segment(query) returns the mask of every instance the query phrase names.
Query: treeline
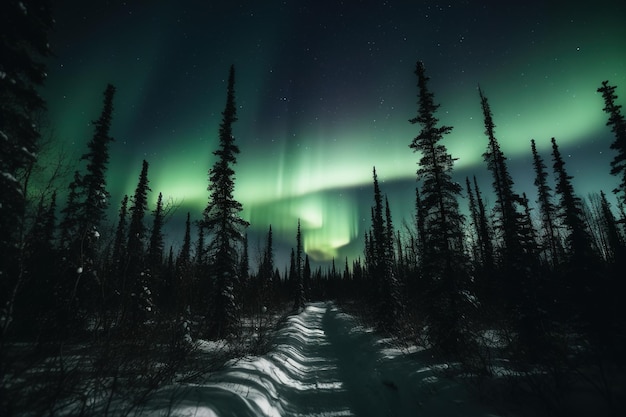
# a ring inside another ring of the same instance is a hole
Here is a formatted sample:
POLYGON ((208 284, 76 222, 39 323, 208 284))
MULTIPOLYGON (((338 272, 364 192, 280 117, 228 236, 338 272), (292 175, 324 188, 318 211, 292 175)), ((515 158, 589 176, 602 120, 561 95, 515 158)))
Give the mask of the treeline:
MULTIPOLYGON (((573 392, 595 392, 603 405, 593 412, 616 413, 617 400, 624 393, 617 386, 625 373, 623 353, 626 350, 626 325, 624 321, 623 283, 626 262, 626 122, 616 101, 615 87, 604 81, 599 88, 608 116, 607 124, 615 136, 609 147, 616 152, 609 171, 619 179, 614 191, 618 202, 617 216, 604 191, 591 195, 587 203, 577 195, 555 137, 551 139, 550 163, 537 151, 535 139, 530 140, 529 151, 532 153, 536 209, 531 209, 530 198, 517 192, 507 165, 507 159, 495 134, 495 124, 488 99, 480 87, 478 97, 484 116, 485 136, 483 160, 492 177, 493 207, 487 207, 476 177, 466 178, 464 186, 451 179, 455 160, 441 141, 453 128, 439 124, 436 113, 439 106, 428 88, 423 63, 418 62, 415 73, 418 81, 418 115, 409 121, 421 128, 418 134, 408 146, 420 155, 417 173, 418 186, 415 190, 415 219, 402 229, 393 226, 389 205, 378 184, 376 169, 373 172, 374 202, 371 215, 371 230, 365 236, 364 262, 361 273, 346 284, 350 293, 369 306, 370 318, 379 329, 410 343, 430 347, 437 356, 460 363, 460 373, 488 378, 493 383, 505 377, 515 386, 501 389, 497 395, 492 385, 487 396, 508 395, 517 392, 531 393, 549 415, 577 411, 567 408, 567 398, 573 392), (460 204, 467 204, 468 216, 463 216, 460 204)), ((354 271, 361 271, 360 262, 355 262, 354 271)))
POLYGON ((517 193, 507 166, 507 160, 495 134, 495 124, 487 97, 479 87, 479 98, 483 113, 486 139, 483 159, 492 177, 492 188, 495 199, 493 207, 486 207, 477 178, 466 178, 464 187, 452 179, 454 159, 441 141, 453 128, 440 125, 435 115, 438 107, 428 86, 423 64, 418 62, 416 71, 419 93, 418 115, 409 121, 422 129, 409 146, 420 154, 415 203, 415 218, 412 226, 401 231, 393 226, 388 203, 382 196, 374 169, 374 205, 372 209, 372 227, 365 237, 365 284, 356 285, 357 292, 372 301, 380 328, 396 332, 410 316, 422 322, 429 343, 446 354, 467 350, 474 342, 473 333, 476 329, 503 326, 513 331, 515 347, 532 361, 545 356, 555 334, 565 331, 585 335, 585 339, 611 358, 623 351, 626 327, 621 318, 624 314, 621 292, 626 252, 626 218, 623 205, 626 199, 626 122, 616 102, 615 87, 604 81, 598 91, 602 94, 615 140, 609 147, 617 152, 610 169, 620 182, 614 190, 619 203, 619 216, 615 215, 604 191, 598 190, 587 205, 576 193, 556 139, 552 138, 551 164, 554 182, 550 185, 548 168, 533 139, 529 143, 532 154, 538 213, 533 213, 527 195, 517 193), (468 218, 461 214, 460 201, 463 196, 468 208, 468 218))
POLYGON ((438 108, 422 63, 417 63, 418 113, 409 121, 421 130, 408 146, 419 155, 414 224, 401 230, 393 225, 391 210, 373 170, 372 229, 365 234, 363 258, 313 271, 304 250, 299 222, 289 265, 281 274, 274 260, 271 225, 256 271, 251 271, 246 232, 248 224, 240 215, 242 206, 233 196, 238 148, 232 128, 237 119, 234 66, 230 70, 215 162, 208 174, 208 203, 203 213, 188 213, 181 251, 164 247, 163 227, 172 208, 158 193, 155 210, 149 212, 150 187, 149 162, 143 161, 134 194, 121 199, 116 225, 105 218, 112 201, 106 185, 115 93, 113 85, 105 87, 101 114, 93 123, 94 133, 67 188, 65 204, 59 209, 56 191, 34 201, 28 197, 30 174, 36 165, 40 132, 35 121, 46 106, 34 88, 45 80, 44 66, 33 57, 50 55, 45 39, 52 20, 44 4, 25 15, 16 5, 2 14, 13 37, 0 40, 3 56, 11 56, 6 67, 0 67, 0 227, 1 317, 0 376, 4 381, 13 363, 7 349, 16 341, 68 341, 116 337, 118 341, 165 334, 171 347, 180 347, 192 337, 236 339, 241 333, 244 317, 289 305, 298 311, 310 299, 362 300, 380 330, 424 343, 445 357, 460 359, 477 373, 494 372, 480 339, 487 331, 496 331, 506 342, 500 354, 521 366, 571 366, 571 358, 592 357, 601 365, 623 362, 626 334, 621 288, 626 257, 626 124, 613 87, 606 80, 599 88, 615 141, 609 146, 616 154, 609 171, 620 181, 614 191, 619 201, 618 217, 601 189, 588 206, 576 193, 556 139, 552 138, 551 165, 538 153, 534 139, 528 144, 533 157, 537 213, 533 213, 527 195, 517 193, 498 139, 489 102, 481 88, 477 97, 483 112, 486 138, 483 159, 492 177, 494 207, 487 207, 476 178, 466 178, 464 186, 453 180, 454 160, 442 141, 453 127, 441 125, 436 116, 438 108), (460 205, 468 204, 469 217, 462 215, 460 205))
MULTIPOLYGON (((5 243, 8 256, 3 256, 3 283, 7 291, 3 293, 3 340, 29 340, 43 343, 114 335, 123 339, 151 333, 155 326, 161 326, 163 335, 177 335, 174 345, 190 338, 235 338, 241 335, 244 317, 268 311, 274 312, 287 305, 299 310, 308 299, 333 297, 341 279, 351 275, 346 261, 343 272, 337 272, 334 264, 327 270, 311 270, 308 255, 304 254, 299 224, 296 237, 297 250, 292 253, 290 266, 281 272, 275 264, 271 224, 257 269, 251 272, 246 231, 248 223, 239 216, 242 206, 233 196, 236 159, 239 149, 235 142, 232 126, 237 120, 235 97, 235 69, 231 66, 228 81, 226 100, 219 129, 219 147, 213 151, 216 161, 208 173, 208 203, 203 213, 187 213, 185 230, 179 252, 164 246, 163 226, 177 207, 163 200, 162 194, 158 193, 154 210, 148 211, 149 200, 157 192, 150 189, 149 162, 143 161, 134 194, 123 196, 115 223, 106 218, 112 203, 106 182, 109 165, 110 129, 113 122, 115 87, 108 84, 103 93, 102 112, 93 123, 94 133, 67 187, 65 203, 59 208, 56 190, 40 197, 36 203, 28 199, 28 184, 15 179, 23 208, 12 212, 18 225, 5 243), (184 327, 187 334, 177 331, 184 327)), ((34 158, 22 170, 29 170, 37 162, 34 158)))

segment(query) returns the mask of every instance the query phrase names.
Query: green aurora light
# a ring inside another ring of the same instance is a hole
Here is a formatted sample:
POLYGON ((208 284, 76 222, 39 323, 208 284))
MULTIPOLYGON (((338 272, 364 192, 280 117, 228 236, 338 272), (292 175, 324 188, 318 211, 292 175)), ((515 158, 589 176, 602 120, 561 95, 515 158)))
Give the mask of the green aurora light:
MULTIPOLYGON (((482 157, 486 144, 477 88, 479 82, 492 106, 498 139, 510 161, 530 156, 530 139, 536 138, 539 150, 549 161, 550 137, 556 137, 561 147, 572 154, 591 145, 607 159, 610 137, 597 88, 605 78, 617 85, 622 104, 626 96, 625 7, 615 0, 608 9, 562 9, 542 5, 537 14, 525 9, 514 24, 506 20, 493 30, 459 27, 465 13, 475 13, 480 22, 482 12, 460 8, 450 24, 432 20, 438 11, 421 12, 422 26, 399 10, 381 12, 381 18, 393 19, 395 28, 375 33, 376 12, 354 11, 359 17, 325 35, 299 28, 305 22, 331 25, 338 17, 320 10, 306 14, 294 2, 272 13, 270 8, 251 4, 256 10, 243 14, 223 6, 231 20, 206 22, 207 33, 201 32, 193 15, 201 11, 188 4, 138 9, 145 15, 140 21, 123 13, 124 5, 107 15, 107 23, 115 22, 120 28, 106 37, 109 25, 81 26, 84 38, 74 36, 71 25, 79 12, 97 20, 97 15, 77 5, 80 10, 62 10, 57 36, 59 58, 51 63, 50 78, 45 94, 55 135, 74 154, 79 156, 92 132, 88 122, 99 115, 101 91, 108 81, 117 85, 109 180, 114 205, 135 188, 142 158, 149 161, 153 204, 159 192, 198 219, 207 202, 207 172, 213 161, 229 63, 234 62, 238 71, 236 87, 239 120, 233 128, 241 151, 236 168, 236 198, 245 206, 243 215, 252 225, 249 232, 261 236, 271 224, 277 237, 294 246, 297 220, 301 219, 306 252, 317 261, 360 256, 362 237, 370 222, 372 167, 376 166, 384 193, 388 191, 395 224, 411 218, 416 165, 419 158, 407 146, 420 129, 407 121, 416 114, 417 90, 413 69, 415 59, 424 59, 442 123, 455 128, 444 141, 463 173, 484 172, 482 157), (237 28, 247 34, 226 39, 225 34, 237 28), (525 28, 524 21, 537 22, 525 28)), ((613 188, 607 166, 588 166, 585 154, 567 161, 574 175, 581 175, 582 193, 613 188)), ((534 197, 530 164, 523 178, 513 178, 534 197)))

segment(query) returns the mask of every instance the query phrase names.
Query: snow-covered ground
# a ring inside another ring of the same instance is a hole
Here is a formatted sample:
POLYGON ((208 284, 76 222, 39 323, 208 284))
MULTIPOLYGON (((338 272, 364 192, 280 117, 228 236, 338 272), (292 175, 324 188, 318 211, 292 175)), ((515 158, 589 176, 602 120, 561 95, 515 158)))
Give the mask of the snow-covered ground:
POLYGON ((440 366, 427 366, 427 352, 416 349, 401 352, 379 338, 370 330, 358 325, 354 318, 342 312, 331 302, 311 303, 300 314, 289 317, 286 324, 277 334, 275 347, 265 356, 240 359, 219 372, 211 374, 201 383, 168 386, 160 390, 143 409, 142 415, 166 415, 186 417, 243 416, 329 416, 495 416, 491 410, 475 401, 465 386, 442 377, 440 366))

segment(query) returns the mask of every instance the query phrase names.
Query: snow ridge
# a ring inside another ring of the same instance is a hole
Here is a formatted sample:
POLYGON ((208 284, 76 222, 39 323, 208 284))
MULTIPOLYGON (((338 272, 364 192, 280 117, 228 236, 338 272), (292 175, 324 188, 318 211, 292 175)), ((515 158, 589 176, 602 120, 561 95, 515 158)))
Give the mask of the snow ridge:
POLYGON ((287 324, 278 332, 274 349, 268 355, 239 360, 220 372, 211 376, 205 383, 190 385, 181 393, 180 386, 171 388, 171 392, 163 391, 163 404, 154 403, 145 408, 146 416, 162 413, 166 406, 172 416, 216 417, 220 416, 257 417, 301 416, 322 417, 357 416, 405 416, 428 415, 465 416, 493 416, 484 408, 471 403, 465 386, 441 378, 436 366, 425 365, 427 353, 416 349, 402 354, 396 349, 391 348, 385 340, 377 339, 372 332, 359 326, 351 316, 343 313, 331 302, 308 304, 300 314, 289 317, 287 324), (177 400, 172 408, 173 397, 177 400))

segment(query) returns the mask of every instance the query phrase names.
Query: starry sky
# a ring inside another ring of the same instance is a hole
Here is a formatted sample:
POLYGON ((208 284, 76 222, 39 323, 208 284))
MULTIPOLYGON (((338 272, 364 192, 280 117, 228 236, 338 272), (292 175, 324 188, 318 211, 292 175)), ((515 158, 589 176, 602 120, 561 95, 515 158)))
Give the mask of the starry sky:
POLYGON ((56 27, 49 40, 56 55, 48 63, 48 81, 41 93, 48 103, 50 124, 57 146, 76 158, 84 152, 93 132, 89 122, 98 118, 107 82, 117 86, 108 177, 113 222, 123 194, 133 194, 144 158, 150 163, 151 200, 155 203, 159 192, 179 208, 168 223, 169 238, 176 248, 182 240, 182 222, 188 210, 197 221, 208 201, 207 171, 213 165, 230 64, 236 67, 236 97, 239 121, 233 127, 241 151, 236 168, 236 198, 244 205, 243 217, 252 223, 249 231, 251 262, 260 255, 268 225, 272 225, 279 258, 284 259, 295 242, 297 219, 301 219, 305 251, 316 262, 357 257, 362 254, 363 234, 370 226, 370 208, 373 202, 372 167, 376 166, 382 191, 388 195, 396 227, 412 221, 418 156, 407 147, 420 128, 407 122, 417 113, 416 60, 424 61, 442 122, 454 128, 443 142, 457 161, 454 174, 461 183, 466 176, 476 175, 489 203, 491 182, 481 156, 487 146, 477 88, 478 83, 490 100, 498 138, 506 155, 518 190, 527 192, 531 201, 536 200, 529 148, 532 137, 550 167, 550 137, 556 137, 579 195, 615 188, 618 180, 608 175, 612 141, 598 88, 605 78, 618 87, 619 103, 626 104, 626 4, 621 0, 585 2, 528 0, 523 2, 481 1, 274 1, 95 1, 58 0, 54 10, 56 27))

